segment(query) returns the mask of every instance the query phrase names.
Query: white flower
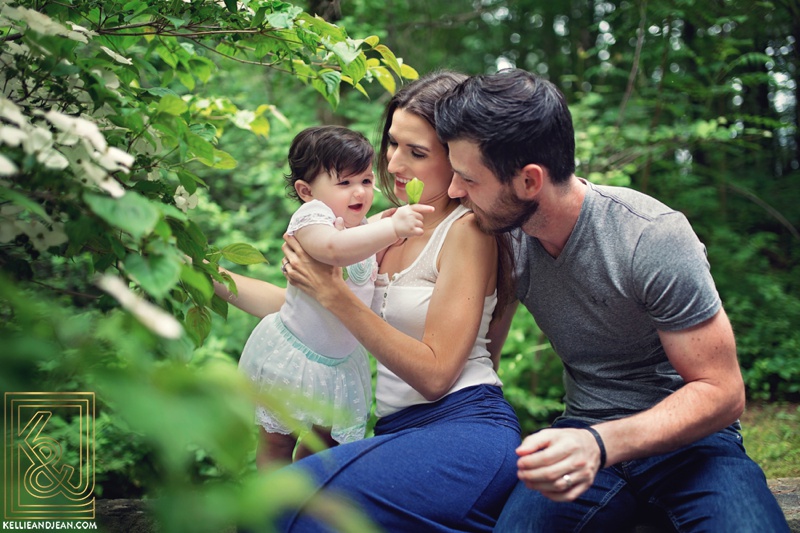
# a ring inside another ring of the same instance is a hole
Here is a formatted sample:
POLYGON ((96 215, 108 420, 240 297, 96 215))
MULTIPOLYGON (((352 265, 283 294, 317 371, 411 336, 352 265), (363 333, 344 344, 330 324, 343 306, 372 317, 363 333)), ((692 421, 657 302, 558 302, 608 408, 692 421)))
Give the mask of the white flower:
POLYGON ((29 55, 30 51, 29 47, 23 43, 7 42, 5 44, 5 51, 13 55, 18 55, 25 56, 29 55))
POLYGON ((63 154, 51 147, 39 151, 36 157, 37 161, 48 168, 59 170, 63 170, 69 166, 69 162, 63 154))
POLYGON ((3 143, 11 147, 18 147, 26 140, 28 136, 26 132, 16 127, 4 125, 0 125, 0 143, 3 143))
POLYGON ((15 163, 1 154, 0 155, 0 176, 9 176, 14 175, 18 173, 18 168, 15 163))
POLYGON ((41 13, 23 7, 15 8, 5 5, 0 12, 4 16, 12 20, 25 22, 30 29, 44 35, 56 35, 67 36, 69 30, 64 26, 41 13))
POLYGON ((174 198, 176 206, 185 213, 190 209, 194 209, 198 203, 198 198, 196 193, 191 195, 190 196, 183 186, 178 186, 175 192, 174 198))
POLYGON ((182 331, 182 326, 174 317, 163 310, 133 293, 124 281, 118 277, 109 275, 104 275, 96 281, 98 286, 119 301, 122 307, 130 312, 145 326, 156 334, 166 338, 175 339, 180 338, 182 331))
POLYGON ((72 31, 58 22, 39 12, 22 7, 16 8, 7 6, 3 6, 1 14, 12 20, 26 23, 28 28, 43 35, 50 35, 67 37, 72 40, 84 43, 88 43, 88 36, 96 36, 96 33, 81 26, 70 22, 72 31))
POLYGON ((99 47, 107 54, 111 57, 116 61, 123 64, 132 65, 133 63, 131 59, 125 57, 118 54, 112 50, 104 46, 99 47))
POLYGON ((114 72, 107 69, 94 69, 90 72, 95 75, 99 78, 103 80, 106 88, 111 90, 116 89, 120 87, 120 83, 119 79, 114 72))
POLYGON ((95 123, 86 119, 78 117, 74 117, 52 110, 44 114, 44 117, 58 129, 65 133, 65 138, 61 141, 65 144, 75 144, 70 142, 72 137, 76 136, 83 139, 100 152, 104 152, 107 147, 107 143, 104 137, 95 123))
POLYGON ((68 39, 86 44, 88 43, 88 39, 86 34, 82 32, 74 31, 68 31, 65 35, 68 39))
MULTIPOLYGON (((67 147, 63 148, 64 153, 68 159, 75 175, 82 179, 84 183, 90 181, 105 191, 113 197, 118 198, 124 195, 125 191, 121 184, 111 177, 106 170, 97 164, 87 150, 85 145, 81 144, 72 147, 67 147)), ((94 156, 99 156, 99 152, 93 152, 94 156)))
POLYGON ((22 114, 21 109, 12 102, 0 96, 0 118, 4 118, 20 127, 23 127, 29 123, 26 117, 22 114))
MULTIPOLYGON (((20 213, 24 211, 24 208, 18 205, 14 204, 3 204, 0 208, 0 217, 11 218, 16 217, 20 213)), ((10 184, 6 181, 2 181, 2 186, 7 186, 10 184)))
POLYGON ((10 220, 0 219, 0 243, 6 243, 10 242, 15 239, 16 236, 22 232, 17 226, 16 221, 10 220))
POLYGON ((68 37, 74 40, 79 41, 86 43, 88 42, 87 37, 92 37, 97 36, 97 33, 93 31, 74 23, 70 21, 67 21, 67 25, 68 23, 72 29, 72 31, 68 37), (80 34, 80 38, 76 38, 73 34, 80 34))
POLYGON ((121 171, 128 173, 135 160, 134 156, 131 155, 124 151, 114 147, 110 147, 102 153, 98 152, 94 154, 97 161, 102 167, 111 172, 116 171, 121 171))
POLYGON ((250 129, 250 124, 255 120, 256 116, 253 111, 245 110, 238 110, 234 115, 233 120, 233 124, 242 129, 250 129))
POLYGON ((47 149, 52 149, 53 141, 53 136, 49 129, 37 125, 31 129, 28 129, 27 133, 28 133, 27 137, 23 139, 23 145, 26 153, 35 153, 47 149))
POLYGON ((18 225, 30 239, 31 242, 36 249, 40 251, 45 251, 53 246, 58 246, 66 242, 68 238, 66 234, 63 230, 63 225, 55 223, 51 226, 46 225, 38 220, 34 220, 27 223, 18 223, 18 225))
POLYGON ((0 206, 0 242, 4 243, 11 242, 18 235, 22 232, 17 222, 17 215, 23 211, 23 207, 13 204, 8 203, 0 206))

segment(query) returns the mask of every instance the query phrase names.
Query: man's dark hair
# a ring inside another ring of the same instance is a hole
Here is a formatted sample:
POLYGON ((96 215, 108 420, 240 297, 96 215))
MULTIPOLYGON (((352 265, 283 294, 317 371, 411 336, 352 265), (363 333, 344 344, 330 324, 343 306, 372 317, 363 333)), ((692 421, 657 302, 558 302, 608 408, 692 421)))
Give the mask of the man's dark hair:
POLYGON ((537 164, 545 167, 554 183, 565 182, 575 171, 575 142, 571 115, 563 95, 551 82, 521 69, 507 69, 494 74, 469 77, 436 103, 435 126, 441 141, 469 140, 479 146, 483 164, 493 172, 501 183, 508 183, 526 164, 537 164))

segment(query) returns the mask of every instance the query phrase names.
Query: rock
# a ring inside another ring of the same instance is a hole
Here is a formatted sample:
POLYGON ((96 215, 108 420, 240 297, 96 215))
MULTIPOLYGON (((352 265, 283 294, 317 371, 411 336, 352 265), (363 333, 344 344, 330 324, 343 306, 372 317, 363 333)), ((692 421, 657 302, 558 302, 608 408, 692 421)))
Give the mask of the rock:
POLYGON ((95 513, 98 529, 107 533, 157 533, 158 527, 149 511, 149 505, 146 500, 130 499, 118 499, 108 500, 98 499, 95 503, 95 513))
POLYGON ((800 478, 777 478, 768 480, 768 485, 774 494, 786 517, 791 533, 800 533, 800 478))

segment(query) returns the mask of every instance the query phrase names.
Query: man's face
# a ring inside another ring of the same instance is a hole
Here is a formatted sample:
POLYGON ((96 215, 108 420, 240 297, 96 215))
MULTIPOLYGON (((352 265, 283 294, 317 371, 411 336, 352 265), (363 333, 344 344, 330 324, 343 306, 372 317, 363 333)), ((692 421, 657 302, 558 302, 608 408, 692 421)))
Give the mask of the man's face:
POLYGON ((501 184, 494 174, 482 163, 478 144, 465 140, 449 142, 449 158, 455 173, 447 193, 453 198, 461 198, 461 202, 474 212, 479 228, 486 233, 503 233, 521 226, 535 213, 538 207, 538 202, 534 200, 526 201, 518 198, 511 184, 501 184))

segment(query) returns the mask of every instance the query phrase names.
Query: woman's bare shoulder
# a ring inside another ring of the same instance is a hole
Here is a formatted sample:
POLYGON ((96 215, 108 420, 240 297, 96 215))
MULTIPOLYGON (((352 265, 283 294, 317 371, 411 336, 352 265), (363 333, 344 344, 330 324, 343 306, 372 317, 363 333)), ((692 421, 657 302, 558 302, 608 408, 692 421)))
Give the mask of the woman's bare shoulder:
POLYGON ((494 253, 496 242, 494 237, 484 232, 479 228, 474 214, 470 211, 455 221, 451 227, 445 239, 443 247, 443 252, 448 255, 453 252, 457 257, 462 257, 467 253, 478 253, 483 256, 494 253))

